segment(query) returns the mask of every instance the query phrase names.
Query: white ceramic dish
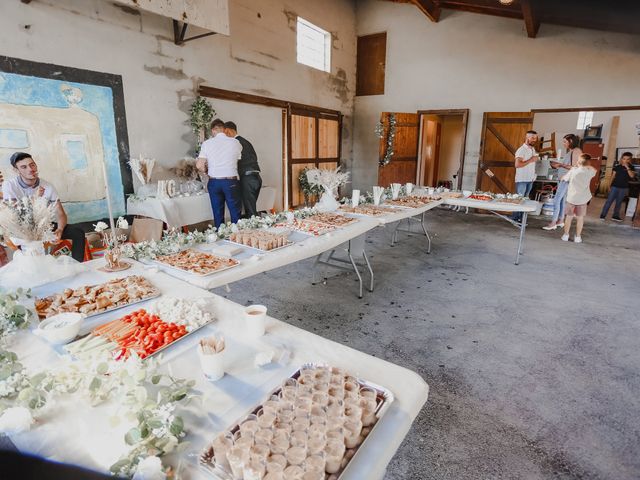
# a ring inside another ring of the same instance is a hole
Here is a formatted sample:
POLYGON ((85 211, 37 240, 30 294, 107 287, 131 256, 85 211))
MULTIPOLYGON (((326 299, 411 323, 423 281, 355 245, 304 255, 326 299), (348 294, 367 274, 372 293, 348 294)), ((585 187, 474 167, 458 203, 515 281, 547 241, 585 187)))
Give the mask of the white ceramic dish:
POLYGON ((37 329, 34 330, 34 334, 40 336, 49 342, 55 344, 62 344, 70 342, 77 336, 85 317, 83 314, 74 312, 65 312, 50 317, 40 323, 37 329))

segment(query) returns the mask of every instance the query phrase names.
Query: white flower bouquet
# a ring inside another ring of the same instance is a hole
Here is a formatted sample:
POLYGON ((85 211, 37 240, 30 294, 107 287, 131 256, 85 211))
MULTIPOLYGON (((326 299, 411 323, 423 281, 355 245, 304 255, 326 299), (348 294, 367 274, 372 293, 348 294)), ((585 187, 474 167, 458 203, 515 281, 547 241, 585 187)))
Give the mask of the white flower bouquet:
POLYGON ((0 229, 4 235, 19 240, 26 242, 45 242, 55 240, 55 236, 52 231, 52 225, 55 219, 55 204, 49 204, 46 198, 35 196, 33 197, 24 197, 16 201, 4 202, 0 202, 0 229))

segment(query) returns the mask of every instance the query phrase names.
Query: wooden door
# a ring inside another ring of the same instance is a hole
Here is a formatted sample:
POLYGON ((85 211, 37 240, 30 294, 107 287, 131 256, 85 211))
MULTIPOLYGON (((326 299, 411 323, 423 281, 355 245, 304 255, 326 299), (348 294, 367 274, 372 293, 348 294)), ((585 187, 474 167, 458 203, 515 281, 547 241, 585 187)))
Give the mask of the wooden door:
POLYGON ((304 204, 304 195, 300 188, 299 176, 304 168, 336 169, 339 164, 341 152, 341 128, 342 120, 341 115, 332 114, 319 111, 296 109, 289 109, 287 117, 288 161, 288 205, 293 208, 304 204))
MULTIPOLYGON (((395 113, 396 125, 396 129, 393 141, 393 148, 394 154, 389 164, 383 166, 379 166, 378 177, 378 185, 386 187, 393 183, 400 183, 415 182, 417 169, 417 159, 419 122, 417 113, 395 113)), ((390 112, 383 112, 381 116, 381 121, 383 125, 383 136, 380 140, 379 155, 379 160, 384 157, 387 145, 387 139, 389 131, 389 118, 390 112)))
POLYGON ((422 125, 422 144, 420 149, 422 157, 422 168, 423 174, 419 185, 436 187, 438 178, 441 137, 441 132, 442 124, 437 120, 425 119, 422 125))
POLYGON ((533 116, 532 112, 485 112, 484 114, 476 188, 478 190, 499 193, 515 192, 515 152, 524 142, 526 132, 532 128, 533 116))
POLYGON ((604 143, 597 143, 585 142, 582 146, 583 153, 591 154, 591 166, 595 168, 598 173, 595 177, 593 177, 590 183, 590 189, 593 196, 598 189, 600 178, 600 173, 602 165, 602 158, 604 151, 604 143))

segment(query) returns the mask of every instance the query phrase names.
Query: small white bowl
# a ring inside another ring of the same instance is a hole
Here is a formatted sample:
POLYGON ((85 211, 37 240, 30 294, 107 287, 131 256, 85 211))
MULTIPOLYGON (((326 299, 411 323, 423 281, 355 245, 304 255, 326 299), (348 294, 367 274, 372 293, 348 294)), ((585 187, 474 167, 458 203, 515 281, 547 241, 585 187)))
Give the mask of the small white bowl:
POLYGON ((50 317, 40 323, 37 329, 34 330, 33 333, 43 338, 51 343, 58 344, 68 343, 76 337, 82 325, 85 316, 81 313, 69 312, 65 312, 50 317))

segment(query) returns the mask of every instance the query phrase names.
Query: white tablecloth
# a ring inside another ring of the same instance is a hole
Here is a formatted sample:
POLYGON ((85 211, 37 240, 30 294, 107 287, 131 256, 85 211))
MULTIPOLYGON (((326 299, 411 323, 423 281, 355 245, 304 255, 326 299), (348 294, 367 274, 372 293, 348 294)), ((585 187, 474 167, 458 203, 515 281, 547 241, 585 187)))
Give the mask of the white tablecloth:
MULTIPOLYGON (((264 400, 267 394, 305 362, 325 362, 343 368, 392 391, 396 397, 387 413, 379 422, 343 476, 345 480, 381 478, 387 466, 428 397, 428 385, 414 372, 336 343, 272 318, 267 320, 267 335, 259 341, 247 341, 243 335, 244 326, 241 306, 164 274, 145 271, 137 264, 126 274, 141 274, 149 278, 165 294, 182 298, 213 298, 219 321, 182 340, 165 352, 163 369, 170 369, 174 376, 197 379, 196 389, 202 392, 205 403, 193 402, 184 418, 191 444, 188 453, 197 453, 219 432, 228 428, 254 405, 264 400), (198 339, 214 332, 225 336, 228 348, 227 375, 216 383, 208 383, 201 374, 195 349, 198 339), (274 365, 264 368, 253 367, 254 355, 265 345, 283 346, 293 353, 287 366, 274 365)), ((32 431, 12 436, 12 440, 19 450, 104 471, 127 450, 122 436, 132 425, 127 423, 115 428, 108 426, 108 414, 114 403, 92 408, 80 402, 66 399, 56 402, 32 431)), ((61 361, 56 351, 43 340, 27 332, 21 332, 12 348, 30 370, 55 365, 61 361)), ((59 282, 39 288, 35 293, 41 295, 59 291, 64 288, 92 284, 123 275, 91 271, 64 282, 59 282)), ((88 319, 83 332, 140 307, 141 304, 88 319)), ((186 464, 188 478, 207 478, 195 466, 195 457, 182 453, 182 459, 186 464)), ((90 265, 100 266, 103 260, 95 260, 90 265)))
POLYGON ((501 212, 535 212, 539 207, 539 202, 531 200, 525 200, 522 204, 503 203, 495 201, 484 201, 465 198, 453 198, 445 200, 445 204, 456 206, 501 212))
MULTIPOLYGON (((132 215, 138 215, 161 220, 171 227, 180 227, 213 220, 213 215, 210 200, 207 193, 195 196, 161 199, 150 197, 140 200, 129 198, 127 202, 127 214, 132 215)), ((266 186, 261 188, 257 204, 257 211, 269 211, 274 207, 275 191, 273 187, 266 186)))
POLYGON ((179 227, 212 220, 213 216, 210 201, 208 194, 205 193, 200 195, 185 197, 178 197, 163 199, 151 197, 141 200, 137 200, 129 198, 127 201, 127 214, 132 215, 138 215, 163 221, 168 225, 172 227, 179 227))
MULTIPOLYGON (((244 249, 245 254, 234 257, 239 259, 240 264, 236 267, 207 276, 200 276, 178 270, 150 261, 145 261, 146 264, 155 266, 175 277, 202 288, 210 289, 226 285, 251 276, 319 255, 363 234, 379 225, 379 221, 371 218, 359 217, 355 223, 320 236, 311 236, 294 234, 298 239, 303 238, 292 245, 275 251, 260 253, 256 250, 245 247, 239 247, 244 249)), ((215 248, 220 241, 210 245, 201 245, 196 248, 205 251, 215 248)))
POLYGON ((433 201, 421 207, 417 208, 396 208, 397 212, 392 213, 384 216, 374 217, 378 220, 381 225, 383 225, 406 219, 412 217, 420 215, 425 212, 433 209, 443 204, 443 200, 439 200, 437 201, 433 201))

